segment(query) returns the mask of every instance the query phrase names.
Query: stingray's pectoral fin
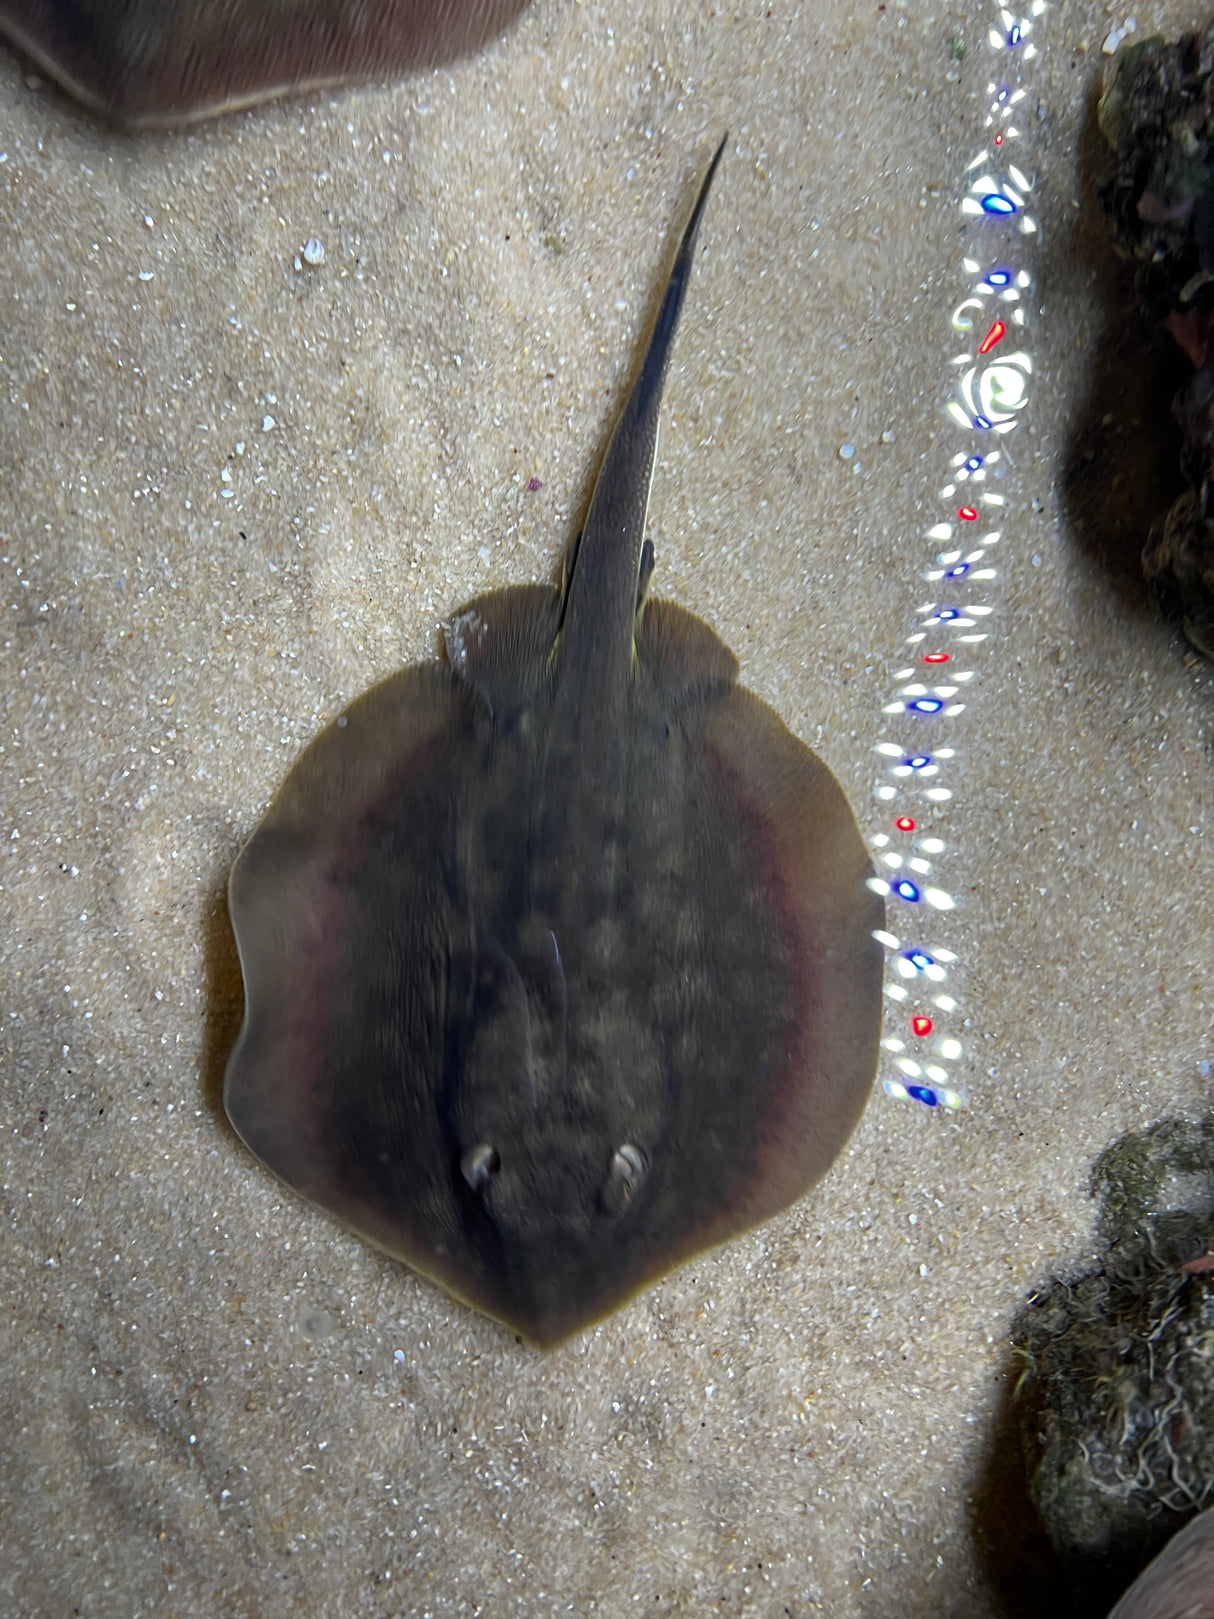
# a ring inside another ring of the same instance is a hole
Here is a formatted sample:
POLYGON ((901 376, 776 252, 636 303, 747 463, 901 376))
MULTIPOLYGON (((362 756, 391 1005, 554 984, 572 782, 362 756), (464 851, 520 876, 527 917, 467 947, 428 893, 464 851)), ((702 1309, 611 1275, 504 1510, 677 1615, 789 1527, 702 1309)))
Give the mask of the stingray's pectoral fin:
POLYGON ((411 0, 390 4, 351 0, 70 0, 0 0, 0 34, 7 35, 67 91, 93 110, 128 128, 162 127, 191 121, 297 90, 377 78, 388 79, 451 59, 499 34, 521 10, 526 0, 411 0))
POLYGON ((786 1008, 785 1061, 778 1094, 767 1098, 767 1126, 760 1142, 750 1194, 739 1206, 739 1227, 765 1218, 803 1193, 831 1164, 862 1113, 875 1075, 882 1013, 881 980, 884 953, 872 933, 884 925, 884 903, 867 886, 873 867, 841 787, 821 760, 795 738, 772 709, 741 687, 734 689, 710 714, 703 738, 716 775, 727 785, 770 873, 773 910, 789 934, 796 988, 786 1008))
POLYGON ((738 672, 737 660, 730 648, 698 617, 668 601, 657 600, 646 603, 638 621, 636 637, 637 659, 647 678, 672 701, 683 701, 695 694, 706 698, 735 685, 738 672))
POLYGON ((531 700, 544 677, 558 632, 561 607, 559 592, 547 586, 522 586, 505 588, 477 598, 458 611, 443 629, 447 660, 456 675, 474 689, 494 714, 510 711, 531 700))
MULTIPOLYGON (((339 1124, 342 1116, 381 1120, 385 1087, 406 1084, 402 1065, 384 1064, 374 1043, 376 1017, 402 1003, 400 982, 420 950, 432 947, 424 926, 439 927, 443 826, 471 706, 449 670, 432 664, 403 671, 371 690, 319 736, 299 759, 232 869, 228 906, 244 978, 245 1017, 225 1072, 224 1103, 230 1121, 252 1151, 302 1195, 332 1211, 405 1258, 406 1240, 396 1238, 391 1210, 374 1209, 376 1129, 367 1132, 372 1145, 339 1124), (393 828, 403 814, 412 826, 416 848, 403 853, 393 828), (408 938, 413 957, 403 954, 400 918, 422 931, 421 945, 408 938)), ((401 1048, 424 1075, 422 1044, 415 1037, 401 1048)), ((425 980, 410 985, 414 1002, 424 1007, 425 980)))

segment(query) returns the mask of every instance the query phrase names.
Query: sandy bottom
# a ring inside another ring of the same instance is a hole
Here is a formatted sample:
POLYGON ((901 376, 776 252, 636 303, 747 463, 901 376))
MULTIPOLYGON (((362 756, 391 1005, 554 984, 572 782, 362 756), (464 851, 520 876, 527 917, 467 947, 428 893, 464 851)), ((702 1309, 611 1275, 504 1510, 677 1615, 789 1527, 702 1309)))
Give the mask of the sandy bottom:
MULTIPOLYGON (((870 835, 885 825, 879 743, 925 584, 949 461, 968 439, 945 419, 967 250, 957 199, 991 99, 990 8, 826 0, 740 9, 542 0, 505 42, 473 62, 389 89, 311 96, 180 134, 125 140, 103 132, 0 51, 2 696, 2 1063, 5 1335, 0 1378, 0 1609, 22 1615, 702 1613, 861 1616, 1003 1613, 1000 1482, 1015 1469, 1002 1429, 1010 1320, 1033 1287, 1092 1252, 1089 1163, 1116 1136, 1170 1112, 1210 1106, 1211 675, 1143 602, 1133 554, 1174 476, 1165 388, 1138 379, 1144 334, 1119 312, 1117 274, 1091 210, 1103 6, 1053 6, 1020 120, 1038 224, 1030 407, 1007 444, 1015 460, 985 643, 957 718, 941 880, 963 901, 932 935, 952 948, 967 1107, 953 1114, 878 1095, 823 1186, 780 1219, 676 1274, 601 1327, 544 1358, 373 1251, 274 1183, 228 1128, 217 1097, 242 1001, 222 893, 231 862, 290 763, 327 717, 400 663, 436 653, 439 621, 486 586, 554 577, 643 336, 672 240, 719 133, 731 133, 672 370, 652 505, 656 589, 703 614, 740 655, 744 677, 837 771, 870 835), (295 264, 307 237, 324 242, 324 265, 295 264)), ((1179 5, 1146 5, 1139 28, 1189 21, 1179 5)))

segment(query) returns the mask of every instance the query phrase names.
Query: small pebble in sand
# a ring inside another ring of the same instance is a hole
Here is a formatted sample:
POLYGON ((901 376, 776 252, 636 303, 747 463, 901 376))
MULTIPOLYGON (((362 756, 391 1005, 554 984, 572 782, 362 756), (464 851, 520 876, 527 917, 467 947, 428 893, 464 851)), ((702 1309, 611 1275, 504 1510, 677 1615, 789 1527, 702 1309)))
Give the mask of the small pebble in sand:
POLYGON ((1111 55, 1115 53, 1124 39, 1137 30, 1137 23, 1136 18, 1130 17, 1119 27, 1114 27, 1107 36, 1102 45, 1102 54, 1111 55))
POLYGON ((849 460, 855 455, 855 446, 849 443, 845 443, 839 446, 838 454, 841 459, 845 460, 849 460))
POLYGON ((264 414, 262 424, 262 432, 270 432, 275 426, 275 420, 270 414, 264 414))
POLYGON ((323 265, 325 258, 325 250, 322 242, 314 237, 309 237, 302 249, 302 257, 305 263, 313 267, 323 265))

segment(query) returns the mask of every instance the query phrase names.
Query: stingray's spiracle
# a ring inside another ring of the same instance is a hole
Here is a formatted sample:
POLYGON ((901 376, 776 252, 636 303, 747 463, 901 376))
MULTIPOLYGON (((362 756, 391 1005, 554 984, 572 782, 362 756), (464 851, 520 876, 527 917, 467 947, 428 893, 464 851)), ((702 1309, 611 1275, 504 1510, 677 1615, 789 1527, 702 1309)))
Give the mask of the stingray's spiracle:
MULTIPOLYGON (((1027 500, 1008 442, 1027 406, 1034 366, 1026 342, 1034 294, 1033 251, 1037 238, 1027 146, 1037 117, 1028 86, 1046 4, 1033 0, 1022 14, 997 4, 986 41, 991 61, 982 147, 963 170, 959 207, 963 223, 962 294, 950 320, 950 390, 941 442, 948 458, 938 487, 939 520, 906 543, 917 598, 903 650, 892 655, 892 682, 875 751, 881 761, 874 792, 870 839, 879 873, 869 885, 887 899, 887 928, 875 934, 887 952, 882 1078, 886 1094, 953 1111, 965 1104, 977 1037, 973 1017, 963 1004, 965 964, 961 950, 950 948, 962 853, 955 845, 957 759, 981 725, 981 674, 995 643, 1009 538, 1027 500)), ((960 38, 950 41, 958 66, 966 53, 960 38)))

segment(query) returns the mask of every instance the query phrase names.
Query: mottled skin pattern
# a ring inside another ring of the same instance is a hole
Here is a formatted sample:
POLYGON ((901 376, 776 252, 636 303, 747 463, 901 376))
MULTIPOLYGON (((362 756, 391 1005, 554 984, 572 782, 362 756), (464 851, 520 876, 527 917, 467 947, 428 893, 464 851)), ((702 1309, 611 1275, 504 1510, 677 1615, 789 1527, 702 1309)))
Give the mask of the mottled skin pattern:
POLYGON ((193 121, 294 91, 379 78, 385 79, 450 60, 498 35, 522 9, 527 0, 0 0, 0 30, 62 87, 96 113, 125 128, 161 127, 193 121))
POLYGON ((880 902, 867 890, 868 858, 838 783, 768 708, 736 685, 736 659, 705 624, 673 605, 645 600, 654 557, 643 536, 663 377, 688 278, 711 169, 676 261, 644 365, 607 452, 582 535, 567 561, 564 587, 505 589, 470 603, 447 628, 447 662, 405 670, 365 695, 303 755, 234 868, 229 898, 246 984, 246 1022, 228 1067, 224 1103, 240 1135, 281 1177, 385 1248, 540 1345, 586 1326, 679 1261, 784 1207, 825 1171, 861 1112, 873 1078, 880 1013, 880 902))

